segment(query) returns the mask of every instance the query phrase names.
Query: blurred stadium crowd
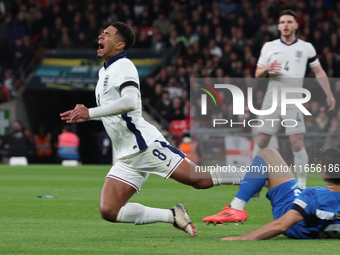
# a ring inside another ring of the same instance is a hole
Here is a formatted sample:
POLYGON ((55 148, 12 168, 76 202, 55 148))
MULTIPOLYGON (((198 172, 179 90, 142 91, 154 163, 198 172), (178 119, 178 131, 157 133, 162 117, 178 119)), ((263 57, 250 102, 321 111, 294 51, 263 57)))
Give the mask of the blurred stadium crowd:
MULTIPOLYGON (((60 48, 97 49, 97 35, 111 23, 118 20, 128 23, 136 33, 137 38, 134 48, 148 48, 158 52, 164 49, 172 50, 175 57, 172 62, 161 68, 159 72, 142 81, 142 94, 145 102, 150 104, 169 122, 176 120, 185 120, 190 118, 190 78, 227 78, 231 77, 246 78, 253 77, 262 45, 266 42, 278 38, 277 20, 280 9, 289 8, 297 12, 299 27, 297 34, 298 38, 312 43, 316 50, 322 66, 329 78, 340 77, 340 2, 333 0, 265 0, 261 1, 235 0, 208 1, 204 0, 185 0, 171 1, 153 0, 147 1, 135 0, 0 0, 0 103, 15 97, 16 90, 21 86, 22 81, 15 76, 18 70, 32 60, 39 62, 39 54, 43 49, 60 48)), ((340 138, 340 82, 331 85, 337 102, 336 110, 330 112, 326 111, 325 98, 320 87, 316 87, 312 93, 312 98, 307 107, 314 115, 306 119, 307 130, 314 132, 330 132, 334 137, 340 138)), ((261 105, 265 91, 264 87, 254 87, 255 104, 261 105)), ((226 107, 226 111, 232 111, 231 107, 226 107)), ((311 71, 307 70, 307 78, 311 71)))

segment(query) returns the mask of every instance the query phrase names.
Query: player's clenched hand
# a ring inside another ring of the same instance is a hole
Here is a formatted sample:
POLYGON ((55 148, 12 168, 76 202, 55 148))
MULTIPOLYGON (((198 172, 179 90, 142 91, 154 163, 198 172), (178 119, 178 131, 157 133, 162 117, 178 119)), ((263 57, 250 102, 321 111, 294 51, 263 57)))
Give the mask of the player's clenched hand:
POLYGON ((329 111, 333 110, 336 104, 336 101, 334 97, 333 96, 329 96, 326 98, 327 104, 329 107, 329 111))
POLYGON ((70 117, 70 121, 75 122, 82 122, 88 120, 90 118, 88 108, 81 104, 77 104, 75 108, 73 110, 70 117))
POLYGON ((266 70, 269 72, 271 72, 278 73, 281 69, 281 64, 279 63, 275 60, 275 61, 266 66, 266 70))

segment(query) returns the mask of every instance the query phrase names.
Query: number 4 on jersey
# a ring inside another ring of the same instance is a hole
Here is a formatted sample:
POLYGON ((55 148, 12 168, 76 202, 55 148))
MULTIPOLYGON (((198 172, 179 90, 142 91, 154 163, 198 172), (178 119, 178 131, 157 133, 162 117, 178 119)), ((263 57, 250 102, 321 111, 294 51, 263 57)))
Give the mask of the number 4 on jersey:
POLYGON ((285 65, 284 70, 289 71, 289 64, 288 66, 289 62, 288 60, 285 65))

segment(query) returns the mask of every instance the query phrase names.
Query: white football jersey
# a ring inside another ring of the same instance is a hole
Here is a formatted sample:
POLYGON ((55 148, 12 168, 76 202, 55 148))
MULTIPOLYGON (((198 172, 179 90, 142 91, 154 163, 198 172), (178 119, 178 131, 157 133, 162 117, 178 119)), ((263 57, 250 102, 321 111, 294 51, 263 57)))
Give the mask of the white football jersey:
POLYGON ((101 119, 106 130, 111 139, 118 158, 122 158, 136 153, 146 148, 159 137, 163 135, 152 125, 142 118, 142 105, 140 93, 140 86, 138 73, 136 67, 130 60, 125 57, 116 59, 112 64, 111 58, 106 68, 102 67, 99 72, 99 77, 95 91, 96 101, 98 106, 104 106, 109 104, 121 97, 121 90, 126 89, 131 86, 138 84, 139 97, 137 109, 133 111, 118 115, 103 117, 101 119))
MULTIPOLYGON (((310 43, 297 39, 292 44, 288 45, 281 40, 281 38, 279 39, 265 43, 262 48, 260 57, 257 64, 259 67, 264 67, 276 60, 277 62, 281 64, 281 70, 277 73, 269 72, 269 77, 270 79, 263 103, 266 107, 262 109, 268 109, 272 104, 272 97, 273 87, 278 87, 278 107, 281 107, 281 92, 280 87, 303 87, 303 79, 305 76, 307 62, 311 68, 312 67, 316 66, 320 63, 316 56, 316 52, 314 48, 310 43)), ((288 93, 286 98, 302 98, 302 93, 288 93)), ((294 105, 287 104, 287 107, 294 107, 294 105)))

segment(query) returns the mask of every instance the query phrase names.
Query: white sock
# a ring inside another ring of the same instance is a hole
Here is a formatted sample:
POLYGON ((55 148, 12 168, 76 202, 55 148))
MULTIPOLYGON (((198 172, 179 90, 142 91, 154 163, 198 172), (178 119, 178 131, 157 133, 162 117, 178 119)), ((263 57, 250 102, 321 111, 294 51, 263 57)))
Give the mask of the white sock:
POLYGON ((254 160, 255 156, 257 156, 257 154, 263 149, 259 147, 258 146, 255 142, 255 145, 252 156, 254 160))
POLYGON ((236 168, 236 170, 235 172, 235 168, 226 166, 225 168, 221 167, 220 169, 215 169, 214 171, 210 171, 210 173, 214 187, 222 184, 226 184, 239 185, 243 179, 246 173, 245 171, 243 172, 240 171, 240 168, 236 168))
POLYGON ((132 223, 136 225, 146 224, 158 222, 164 222, 173 223, 174 219, 172 211, 169 209, 163 209, 147 207, 142 205, 138 203, 126 203, 120 210, 117 216, 117 222, 132 223))
POLYGON ((230 208, 231 208, 241 211, 244 209, 247 203, 243 200, 240 199, 236 197, 234 197, 234 198, 230 204, 230 208))
POLYGON ((306 166, 308 163, 308 155, 305 148, 303 148, 303 149, 297 152, 293 152, 294 158, 294 163, 296 167, 296 172, 298 180, 298 183, 301 189, 305 189, 306 187, 306 183, 307 173, 308 172, 304 171, 305 164, 306 166))

